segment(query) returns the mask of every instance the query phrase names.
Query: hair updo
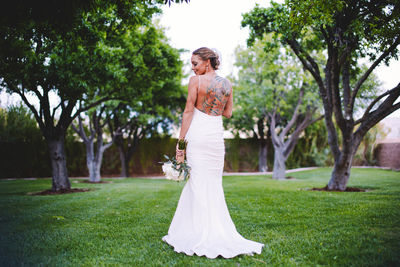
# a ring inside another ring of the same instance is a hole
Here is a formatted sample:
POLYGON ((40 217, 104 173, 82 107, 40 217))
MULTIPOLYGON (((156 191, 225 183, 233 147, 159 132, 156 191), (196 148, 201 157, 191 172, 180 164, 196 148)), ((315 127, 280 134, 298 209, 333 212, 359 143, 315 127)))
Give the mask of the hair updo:
POLYGON ((219 68, 220 62, 219 55, 215 52, 209 48, 205 47, 202 47, 196 50, 191 54, 199 56, 202 60, 206 61, 206 60, 210 59, 210 63, 213 69, 216 70, 219 68))

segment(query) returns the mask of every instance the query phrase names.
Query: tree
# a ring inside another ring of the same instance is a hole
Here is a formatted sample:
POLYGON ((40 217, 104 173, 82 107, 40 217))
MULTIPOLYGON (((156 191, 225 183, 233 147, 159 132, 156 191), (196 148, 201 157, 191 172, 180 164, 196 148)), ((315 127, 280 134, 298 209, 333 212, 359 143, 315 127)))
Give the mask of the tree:
POLYGON ((171 105, 167 105, 162 103, 153 103, 151 106, 148 102, 144 104, 140 101, 136 103, 132 103, 127 104, 121 103, 112 112, 113 116, 112 120, 109 120, 109 127, 119 152, 121 164, 121 177, 129 177, 130 173, 130 162, 141 140, 147 138, 157 135, 161 128, 164 132, 168 132, 168 129, 174 120, 174 116, 170 113, 170 109, 173 110, 179 108, 179 104, 184 103, 181 97, 179 98, 168 97, 168 98, 164 100, 170 101, 171 105), (115 129, 121 129, 121 134, 115 129), (180 100, 178 104, 177 98, 180 100))
MULTIPOLYGON (((185 2, 188 3, 191 1, 189 0, 175 0, 175 3, 181 3, 185 2)), ((168 4, 170 7, 172 2, 173 4, 174 0, 165 0, 164 3, 164 4, 168 4)))
POLYGON ((154 124, 149 122, 149 110, 156 109, 152 112, 157 114, 159 120, 164 121, 163 116, 169 114, 161 112, 162 107, 169 106, 169 110, 175 109, 172 105, 181 91, 180 81, 182 64, 179 59, 179 52, 167 44, 167 40, 161 28, 153 26, 142 26, 137 29, 133 29, 118 37, 115 41, 124 52, 119 60, 120 67, 125 70, 125 80, 118 82, 114 82, 114 87, 118 88, 120 101, 114 101, 92 110, 89 117, 90 135, 86 135, 82 121, 78 115, 78 126, 74 128, 86 145, 87 161, 91 181, 100 181, 100 171, 103 152, 115 141, 120 153, 122 168, 123 177, 129 176, 129 161, 138 142, 148 131, 137 130, 142 125, 154 124), (103 144, 103 129, 107 124, 113 140, 107 144, 103 144), (169 99, 162 99, 165 103, 160 103, 157 94, 169 99), (93 149, 95 140, 97 149, 93 149), (126 142, 130 149, 125 149, 126 142))
POLYGON ((301 134, 306 127, 322 117, 314 119, 313 116, 318 106, 315 91, 312 81, 301 68, 301 64, 297 63, 295 56, 286 51, 277 42, 274 46, 264 47, 264 41, 271 40, 271 36, 265 36, 263 40, 255 42, 253 46, 247 49, 237 49, 237 65, 239 69, 236 98, 237 106, 233 122, 240 129, 253 131, 255 135, 259 136, 260 149, 259 156, 259 164, 261 172, 266 166, 266 127, 268 126, 274 150, 274 158, 273 179, 284 179, 286 167, 285 162, 295 146, 301 134))
POLYGON ((98 108, 98 115, 89 117, 97 134, 97 149, 96 154, 92 149, 94 139, 85 141, 87 145, 88 165, 92 168, 97 180, 100 180, 100 173, 102 154, 113 142, 119 149, 121 164, 121 177, 129 177, 129 163, 141 139, 158 130, 158 126, 170 123, 169 119, 173 118, 172 114, 179 106, 176 101, 182 99, 182 89, 180 82, 182 75, 182 63, 179 58, 179 51, 168 45, 168 41, 162 29, 158 27, 156 22, 155 26, 144 25, 137 29, 128 31, 118 39, 119 47, 125 51, 119 61, 121 68, 125 70, 125 80, 114 83, 114 87, 119 89, 118 97, 119 101, 106 105, 104 109, 98 108), (104 146, 101 134, 105 125, 108 125, 108 130, 113 140, 104 146), (105 119, 101 116, 104 111, 105 119))
POLYGON ((369 104, 360 117, 356 118, 355 103, 364 89, 364 83, 376 67, 383 62, 387 63, 389 59, 398 57, 398 46, 400 42, 400 2, 384 1, 344 1, 340 0, 330 1, 307 1, 292 0, 282 4, 273 3, 270 8, 255 7, 252 11, 244 15, 242 26, 250 26, 250 32, 249 44, 257 38, 261 38, 266 33, 274 33, 275 39, 280 40, 282 44, 289 46, 299 59, 307 71, 309 71, 318 85, 320 97, 323 103, 325 121, 328 132, 328 140, 334 159, 334 165, 330 181, 327 186, 327 190, 345 190, 350 176, 352 160, 362 139, 370 129, 385 117, 400 108, 400 103, 396 102, 400 95, 400 84, 376 96, 369 104), (357 66, 357 61, 366 57, 373 63, 363 73, 357 66), (326 55, 325 65, 318 63, 314 55, 316 51, 323 51, 326 55), (360 75, 355 83, 354 77, 360 75))
POLYGON ((275 65, 269 64, 276 59, 277 53, 265 53, 264 49, 261 43, 257 43, 253 48, 245 49, 237 46, 235 53, 236 55, 236 61, 235 65, 239 70, 237 79, 232 78, 235 88, 235 108, 232 118, 225 124, 229 127, 232 127, 237 133, 242 132, 253 135, 254 138, 258 140, 259 146, 259 171, 264 172, 268 171, 267 161, 268 147, 268 140, 270 137, 269 129, 267 129, 268 117, 268 109, 271 105, 271 100, 267 95, 272 88, 269 83, 277 69, 275 65))
POLYGON ((293 150, 290 157, 287 158, 286 164, 288 168, 297 168, 307 166, 325 166, 330 165, 333 161, 330 152, 329 145, 327 141, 327 134, 326 127, 324 121, 320 120, 307 127, 301 135, 298 142, 293 150))
POLYGON ((182 74, 182 63, 179 58, 179 51, 173 48, 168 44, 165 36, 161 29, 152 28, 147 32, 146 45, 141 52, 146 72, 141 73, 131 72, 127 87, 135 90, 141 93, 135 96, 132 96, 126 101, 120 103, 112 112, 109 116, 111 118, 108 122, 109 127, 119 151, 121 163, 121 177, 129 177, 129 163, 141 139, 152 136, 153 134, 161 131, 168 132, 172 123, 175 121, 178 113, 183 110, 184 98, 184 91, 181 84, 182 74), (121 128, 122 134, 117 130, 121 128))
POLYGON ((108 143, 104 143, 103 132, 103 128, 107 121, 104 118, 105 110, 107 106, 101 103, 100 107, 94 108, 93 110, 89 110, 89 124, 88 135, 87 133, 83 121, 82 117, 80 115, 77 117, 78 121, 78 125, 76 126, 71 122, 71 126, 76 133, 77 133, 84 143, 86 148, 86 162, 89 173, 89 182, 100 182, 101 176, 100 170, 101 170, 102 161, 105 150, 109 148, 114 142, 114 138, 110 141, 108 143))
POLYGON ((313 117, 318 106, 308 105, 304 108, 304 91, 306 90, 306 86, 302 86, 298 92, 298 101, 294 107, 294 111, 292 108, 291 118, 287 123, 283 124, 278 132, 276 125, 280 120, 281 116, 279 116, 277 112, 278 108, 275 108, 272 113, 269 114, 270 120, 271 134, 272 142, 274 146, 274 165, 272 179, 285 179, 286 161, 297 143, 301 133, 310 125, 323 118, 322 116, 314 118, 313 117))
POLYGON ((151 112, 147 105, 144 107, 137 103, 131 103, 127 104, 121 103, 113 111, 113 119, 108 122, 109 128, 119 152, 121 167, 121 177, 129 177, 130 173, 130 162, 134 153, 136 150, 140 141, 147 136, 147 137, 157 130, 158 123, 163 120, 149 114, 151 112), (122 134, 118 134, 117 130, 118 128, 122 129, 122 134))
POLYGON ((10 23, 1 24, 0 59, 0 78, 1 86, 9 92, 18 94, 33 113, 47 142, 52 165, 52 190, 57 191, 71 188, 67 173, 64 143, 66 130, 73 120, 81 113, 110 98, 116 97, 115 83, 126 81, 125 74, 126 70, 120 66, 120 60, 124 52, 114 41, 119 36, 123 35, 132 29, 149 22, 153 13, 160 10, 153 5, 148 3, 125 1, 100 1, 88 12, 83 12, 80 8, 74 9, 74 21, 73 26, 64 28, 59 23, 52 25, 53 19, 38 19, 34 13, 24 19, 24 23, 19 24, 15 27, 10 23), (83 100, 84 106, 77 108, 78 100, 83 100), (38 106, 28 96, 35 95, 38 106), (58 99, 58 104, 53 103, 54 98, 58 99))

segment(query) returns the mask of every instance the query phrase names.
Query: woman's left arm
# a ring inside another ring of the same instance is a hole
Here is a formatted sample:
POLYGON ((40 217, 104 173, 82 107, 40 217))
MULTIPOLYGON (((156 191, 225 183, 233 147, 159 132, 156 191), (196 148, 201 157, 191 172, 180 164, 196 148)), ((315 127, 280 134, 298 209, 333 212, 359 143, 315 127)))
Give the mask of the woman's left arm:
POLYGON ((231 118, 232 114, 233 104, 233 89, 231 85, 230 84, 231 88, 231 92, 228 100, 226 104, 223 112, 222 115, 227 118, 231 118))

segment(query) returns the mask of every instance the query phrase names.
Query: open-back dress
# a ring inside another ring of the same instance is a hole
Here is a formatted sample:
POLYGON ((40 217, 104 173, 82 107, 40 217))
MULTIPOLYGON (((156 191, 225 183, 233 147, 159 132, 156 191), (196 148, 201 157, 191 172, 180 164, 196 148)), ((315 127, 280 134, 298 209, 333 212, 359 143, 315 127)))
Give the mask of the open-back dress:
POLYGON ((176 252, 182 252, 189 255, 205 256, 209 258, 215 258, 220 255, 225 258, 231 258, 241 254, 260 254, 263 244, 243 238, 237 231, 228 211, 223 191, 222 182, 225 149, 223 137, 223 127, 222 116, 209 115, 195 108, 193 118, 185 138, 188 142, 186 155, 188 163, 191 168, 190 177, 183 188, 178 205, 167 235, 161 239, 172 246, 176 252))

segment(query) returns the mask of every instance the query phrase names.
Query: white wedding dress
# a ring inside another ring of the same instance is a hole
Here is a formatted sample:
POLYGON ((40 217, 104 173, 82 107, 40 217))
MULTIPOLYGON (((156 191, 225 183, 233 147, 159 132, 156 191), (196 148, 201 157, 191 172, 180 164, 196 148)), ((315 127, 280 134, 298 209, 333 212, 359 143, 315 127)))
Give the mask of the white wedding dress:
POLYGON ((187 151, 187 161, 191 168, 190 177, 183 188, 176 211, 170 226, 168 234, 161 239, 172 246, 176 252, 182 252, 188 255, 206 256, 208 258, 215 258, 220 255, 225 258, 231 258, 241 254, 253 255, 253 253, 260 254, 264 245, 244 238, 238 233, 229 213, 225 200, 222 184, 222 179, 225 149, 224 145, 222 116, 215 116, 209 115, 195 108, 193 118, 186 136, 188 142, 187 151))

